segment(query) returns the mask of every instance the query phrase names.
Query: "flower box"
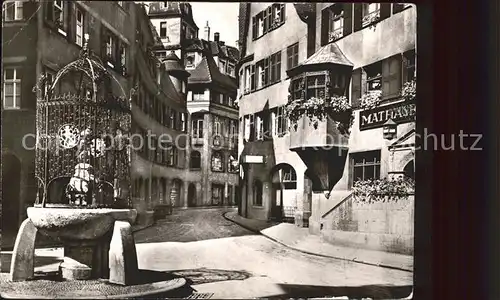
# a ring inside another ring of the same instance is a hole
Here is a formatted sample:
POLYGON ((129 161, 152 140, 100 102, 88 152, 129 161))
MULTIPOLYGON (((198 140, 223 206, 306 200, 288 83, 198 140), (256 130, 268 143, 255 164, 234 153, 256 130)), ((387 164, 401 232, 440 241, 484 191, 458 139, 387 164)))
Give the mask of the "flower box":
POLYGON ((343 147, 347 148, 349 139, 348 135, 342 134, 339 129, 337 120, 342 119, 350 118, 350 112, 347 113, 331 113, 321 120, 316 121, 317 123, 310 120, 308 116, 302 115, 295 125, 290 128, 290 141, 289 145, 290 149, 304 148, 309 147, 322 147, 326 148, 339 147, 343 147))

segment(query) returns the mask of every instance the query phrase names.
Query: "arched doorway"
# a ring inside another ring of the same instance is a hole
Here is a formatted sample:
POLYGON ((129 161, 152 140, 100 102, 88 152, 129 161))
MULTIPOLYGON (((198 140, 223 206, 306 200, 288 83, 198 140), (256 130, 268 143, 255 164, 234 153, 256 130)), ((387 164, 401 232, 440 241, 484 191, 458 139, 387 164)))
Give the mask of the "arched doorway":
POLYGON ((20 205, 20 192, 21 170, 21 162, 15 155, 9 154, 4 154, 2 157, 2 189, 1 193, 2 217, 2 230, 5 235, 16 234, 19 225, 20 205))
POLYGON ((172 181, 172 185, 170 195, 170 200, 173 207, 178 207, 182 206, 181 201, 182 197, 182 187, 183 185, 181 180, 179 179, 173 179, 172 181))
POLYGON ((293 167, 288 164, 280 164, 274 167, 271 174, 273 189, 273 197, 274 199, 272 207, 272 218, 279 221, 294 222, 295 211, 297 206, 296 199, 297 176, 293 167))
POLYGON ((415 178, 414 162, 412 159, 411 161, 407 163, 403 170, 405 176, 410 178, 414 180, 415 178))
POLYGON ((191 183, 190 182, 188 189, 188 206, 191 207, 195 207, 196 205, 196 188, 195 184, 191 183))

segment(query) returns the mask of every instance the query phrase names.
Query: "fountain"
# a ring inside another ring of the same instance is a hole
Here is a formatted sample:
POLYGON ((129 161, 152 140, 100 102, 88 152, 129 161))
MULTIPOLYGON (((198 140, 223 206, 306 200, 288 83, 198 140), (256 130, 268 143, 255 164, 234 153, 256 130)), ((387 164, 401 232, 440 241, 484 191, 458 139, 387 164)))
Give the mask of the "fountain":
MULTIPOLYGON (((116 80, 105 68, 99 58, 88 49, 88 34, 78 59, 65 66, 57 74, 51 83, 43 76, 35 88, 45 96, 37 101, 36 125, 37 129, 37 142, 35 166, 35 175, 38 181, 38 194, 34 206, 27 209, 28 218, 22 223, 15 242, 10 271, 10 282, 34 280, 34 252, 36 236, 43 235, 59 241, 64 246, 64 261, 59 265, 58 281, 106 280, 106 282, 122 286, 135 285, 139 272, 135 244, 131 227, 137 216, 136 210, 132 208, 129 195, 130 157, 127 135, 131 125, 130 103, 122 89, 124 97, 113 96, 111 89, 111 80, 116 80), (64 89, 73 91, 69 93, 63 93, 64 89)), ((176 288, 185 284, 185 280, 181 279, 162 287, 176 288)))

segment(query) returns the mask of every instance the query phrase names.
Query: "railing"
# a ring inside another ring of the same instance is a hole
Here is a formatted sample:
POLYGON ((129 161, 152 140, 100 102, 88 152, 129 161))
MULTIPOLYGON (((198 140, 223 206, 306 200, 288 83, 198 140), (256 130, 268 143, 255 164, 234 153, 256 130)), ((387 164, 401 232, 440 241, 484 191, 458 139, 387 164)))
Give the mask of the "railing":
POLYGON ((348 200, 352 198, 353 197, 353 193, 352 192, 348 195, 325 213, 323 214, 321 218, 325 218, 328 215, 338 207, 348 200))

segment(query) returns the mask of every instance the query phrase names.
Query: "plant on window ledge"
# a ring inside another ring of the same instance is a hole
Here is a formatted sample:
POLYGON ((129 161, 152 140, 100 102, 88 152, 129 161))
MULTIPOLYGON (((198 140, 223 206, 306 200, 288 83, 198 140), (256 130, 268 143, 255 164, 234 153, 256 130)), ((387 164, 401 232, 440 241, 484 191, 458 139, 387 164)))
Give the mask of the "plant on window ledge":
POLYGON ((369 91, 361 96, 360 101, 360 108, 364 110, 369 109, 371 109, 376 107, 380 104, 382 96, 382 91, 380 90, 371 90, 373 91, 369 91))
POLYGON ((373 13, 363 17, 362 22, 363 26, 369 25, 368 27, 373 30, 375 30, 375 23, 380 20, 380 14, 378 13, 373 13))
POLYGON ((329 42, 332 42, 342 37, 342 34, 338 31, 334 31, 329 33, 329 42))
POLYGON ((414 180, 408 177, 401 176, 397 179, 390 179, 386 178, 378 179, 372 179, 356 181, 352 189, 353 191, 353 201, 360 203, 369 203, 395 201, 406 199, 409 196, 414 194, 415 186, 414 180))
POLYGON ((404 83, 403 87, 401 90, 401 95, 404 99, 406 101, 412 101, 415 99, 416 95, 416 79, 411 80, 411 81, 404 83))
POLYGON ((289 101, 286 107, 286 115, 294 125, 293 126, 296 131, 298 126, 297 121, 304 115, 309 118, 309 124, 313 124, 314 128, 317 129, 320 122, 324 120, 327 116, 331 116, 333 120, 337 122, 337 127, 341 134, 349 134, 352 125, 355 117, 352 114, 352 109, 348 102, 347 98, 344 96, 334 96, 327 98, 320 98, 312 97, 307 100, 291 100, 291 96, 289 94, 289 101))

